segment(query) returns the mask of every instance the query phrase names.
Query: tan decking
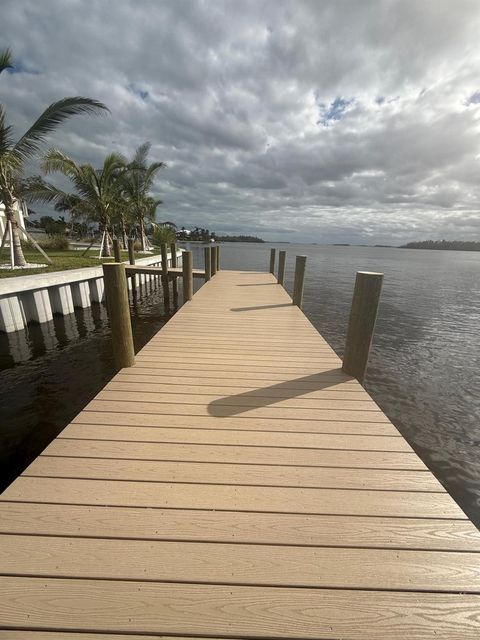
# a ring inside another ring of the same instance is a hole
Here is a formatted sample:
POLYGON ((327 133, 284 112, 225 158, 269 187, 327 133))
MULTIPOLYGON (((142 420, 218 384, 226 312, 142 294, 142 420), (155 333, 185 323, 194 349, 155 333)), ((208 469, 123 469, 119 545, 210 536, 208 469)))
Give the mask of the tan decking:
POLYGON ((341 372, 339 359, 270 274, 221 271, 194 296, 137 356, 136 366, 120 372, 2 496, 0 507, 0 640, 152 640, 162 635, 195 638, 311 638, 335 640, 476 639, 480 638, 480 534, 359 384, 341 372))

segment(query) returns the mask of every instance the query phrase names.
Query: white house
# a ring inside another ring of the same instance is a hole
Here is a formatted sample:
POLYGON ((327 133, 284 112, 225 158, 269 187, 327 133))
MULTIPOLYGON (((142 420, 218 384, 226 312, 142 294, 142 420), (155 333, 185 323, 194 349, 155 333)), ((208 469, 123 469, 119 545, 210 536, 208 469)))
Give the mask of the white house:
MULTIPOLYGON (((25 202, 21 201, 17 201, 15 204, 15 216, 18 223, 21 228, 25 228, 25 224, 24 220, 28 215, 28 210, 25 202)), ((0 242, 3 237, 7 224, 4 205, 0 201, 0 242)), ((21 237, 24 236, 20 230, 21 237)))

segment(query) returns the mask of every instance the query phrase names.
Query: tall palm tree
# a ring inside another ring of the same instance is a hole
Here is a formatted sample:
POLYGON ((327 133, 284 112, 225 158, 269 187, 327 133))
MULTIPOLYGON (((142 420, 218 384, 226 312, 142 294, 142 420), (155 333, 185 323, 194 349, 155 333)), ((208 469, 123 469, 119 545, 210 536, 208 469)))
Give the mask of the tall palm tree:
MULTIPOLYGON (((39 153, 41 147, 46 137, 68 118, 78 114, 97 114, 103 111, 108 111, 107 107, 98 101, 82 97, 68 97, 50 105, 17 142, 12 139, 12 126, 6 124, 6 115, 4 107, 0 104, 0 199, 5 208, 5 215, 12 234, 10 241, 13 246, 14 266, 25 266, 26 264, 21 244, 18 223, 15 216, 15 204, 23 196, 23 182, 22 177, 25 162, 39 153)), ((10 49, 0 50, 0 72, 13 67, 12 57, 10 49)))
POLYGON ((74 187, 74 193, 66 193, 39 177, 35 177, 28 181, 26 193, 29 200, 38 201, 45 203, 55 203, 56 207, 61 210, 67 208, 74 213, 91 221, 98 222, 102 233, 102 243, 100 255, 104 257, 111 256, 110 227, 112 216, 116 210, 121 193, 122 184, 120 180, 122 174, 125 170, 126 161, 120 154, 112 153, 106 157, 101 168, 96 170, 91 164, 79 165, 72 159, 61 151, 51 148, 45 155, 42 162, 42 168, 45 173, 59 172, 70 179, 74 187))
POLYGON ((148 155, 152 143, 146 142, 137 149, 131 162, 128 164, 127 169, 122 175, 123 191, 125 197, 129 204, 129 210, 131 221, 138 225, 140 232, 141 250, 145 252, 146 244, 145 224, 146 220, 155 220, 155 210, 162 201, 153 199, 150 195, 150 191, 153 185, 155 178, 160 170, 166 167, 166 163, 162 162, 155 162, 147 164, 148 155))

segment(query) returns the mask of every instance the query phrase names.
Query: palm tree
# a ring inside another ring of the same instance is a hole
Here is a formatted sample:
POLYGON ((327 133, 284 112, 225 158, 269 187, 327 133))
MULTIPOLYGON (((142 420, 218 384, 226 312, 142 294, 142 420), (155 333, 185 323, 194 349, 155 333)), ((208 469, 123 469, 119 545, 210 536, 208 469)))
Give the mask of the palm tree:
POLYGON ((90 164, 80 165, 61 151, 51 148, 45 155, 42 164, 42 168, 45 173, 59 172, 70 179, 75 189, 74 193, 67 193, 61 190, 37 176, 28 181, 27 196, 29 200, 38 201, 45 203, 54 203, 59 210, 67 209, 79 216, 91 221, 98 222, 102 233, 102 239, 100 255, 105 258, 111 256, 110 227, 112 217, 117 209, 122 187, 121 176, 125 169, 126 161, 120 154, 112 153, 105 158, 101 169, 96 169, 90 164))
MULTIPOLYGON (((25 162, 39 153, 41 147, 46 137, 68 118, 74 115, 86 113, 93 114, 108 110, 106 106, 98 101, 82 97, 68 97, 50 105, 16 143, 12 138, 12 127, 6 124, 6 115, 4 107, 0 104, 0 199, 5 208, 5 214, 11 233, 10 241, 13 246, 14 266, 25 266, 26 262, 23 253, 18 225, 15 215, 15 205, 23 195, 23 184, 22 175, 25 162)), ((0 72, 13 67, 11 51, 7 49, 0 51, 0 72)))
POLYGON ((155 210, 162 201, 153 199, 149 194, 154 182, 154 180, 159 171, 167 165, 163 162, 155 162, 148 165, 147 160, 151 145, 148 141, 137 149, 132 161, 128 164, 127 169, 122 175, 123 189, 123 194, 129 204, 129 213, 132 221, 139 226, 141 246, 142 251, 146 250, 145 220, 155 220, 155 210))

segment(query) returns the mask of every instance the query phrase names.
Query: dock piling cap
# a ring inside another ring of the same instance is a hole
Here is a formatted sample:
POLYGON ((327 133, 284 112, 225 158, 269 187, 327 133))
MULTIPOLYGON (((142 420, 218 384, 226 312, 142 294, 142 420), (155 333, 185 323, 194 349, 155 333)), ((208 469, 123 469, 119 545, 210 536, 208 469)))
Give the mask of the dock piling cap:
POLYGON ((379 272, 359 271, 356 273, 363 275, 381 276, 385 275, 384 274, 379 272))

